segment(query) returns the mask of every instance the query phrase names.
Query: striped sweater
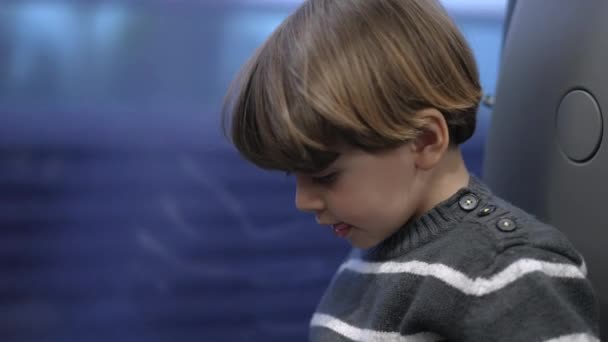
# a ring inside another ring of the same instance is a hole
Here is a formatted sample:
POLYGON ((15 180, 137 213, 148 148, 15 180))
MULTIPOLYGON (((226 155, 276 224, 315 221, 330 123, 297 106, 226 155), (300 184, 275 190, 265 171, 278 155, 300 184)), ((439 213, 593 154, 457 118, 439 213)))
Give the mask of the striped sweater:
POLYGON ((598 306, 586 274, 585 262, 559 231, 538 221, 530 215, 493 195, 478 179, 472 177, 469 185, 419 219, 409 223, 381 244, 369 250, 354 250, 338 270, 320 302, 311 322, 310 340, 314 342, 331 341, 558 341, 599 341, 598 306))

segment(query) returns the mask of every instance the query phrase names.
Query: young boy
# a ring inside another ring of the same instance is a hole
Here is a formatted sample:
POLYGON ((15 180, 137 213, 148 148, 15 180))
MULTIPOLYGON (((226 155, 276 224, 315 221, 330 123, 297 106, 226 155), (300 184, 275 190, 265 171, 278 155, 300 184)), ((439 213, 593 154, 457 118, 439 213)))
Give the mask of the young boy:
POLYGON ((458 146, 472 136, 481 92, 475 62, 467 44, 439 3, 429 0, 308 0, 281 24, 247 64, 229 91, 224 111, 233 142, 244 157, 262 168, 292 172, 296 179, 296 207, 314 215, 319 224, 332 226, 336 234, 352 243, 354 250, 337 272, 311 320, 310 340, 320 341, 598 341, 597 308, 583 260, 561 233, 492 194, 484 184, 468 174, 458 146))

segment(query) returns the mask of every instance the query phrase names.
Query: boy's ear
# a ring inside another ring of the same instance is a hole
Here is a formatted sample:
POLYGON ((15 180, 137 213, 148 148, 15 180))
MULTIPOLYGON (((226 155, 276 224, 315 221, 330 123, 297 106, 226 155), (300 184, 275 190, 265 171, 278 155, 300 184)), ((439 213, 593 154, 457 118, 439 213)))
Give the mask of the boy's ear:
POLYGON ((421 169, 427 170, 432 168, 437 165, 447 150, 450 143, 449 131, 445 117, 436 109, 430 108, 419 111, 417 114, 425 123, 421 134, 414 140, 414 146, 416 157, 416 166, 421 169))

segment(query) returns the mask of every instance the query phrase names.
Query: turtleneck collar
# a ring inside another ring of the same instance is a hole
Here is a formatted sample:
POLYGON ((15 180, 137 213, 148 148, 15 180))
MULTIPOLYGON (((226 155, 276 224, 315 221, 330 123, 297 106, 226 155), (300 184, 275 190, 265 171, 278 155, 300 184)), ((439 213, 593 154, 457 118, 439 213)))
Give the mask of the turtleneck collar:
POLYGON ((490 189, 474 176, 470 175, 468 186, 460 189, 454 194, 446 200, 438 204, 432 209, 418 218, 410 221, 403 226, 394 234, 373 248, 361 251, 361 258, 368 260, 387 260, 397 257, 417 248, 432 241, 455 226, 465 218, 472 210, 471 208, 476 209, 480 203, 485 203, 487 198, 491 195, 490 189))

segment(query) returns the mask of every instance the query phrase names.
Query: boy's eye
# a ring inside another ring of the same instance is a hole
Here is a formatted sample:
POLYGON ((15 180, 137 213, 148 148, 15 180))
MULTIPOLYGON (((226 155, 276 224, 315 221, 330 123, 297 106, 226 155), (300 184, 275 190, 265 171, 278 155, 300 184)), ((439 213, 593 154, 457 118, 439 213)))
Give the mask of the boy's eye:
POLYGON ((327 185, 332 183, 336 180, 338 173, 336 172, 335 172, 322 176, 314 176, 311 178, 315 183, 327 185))

